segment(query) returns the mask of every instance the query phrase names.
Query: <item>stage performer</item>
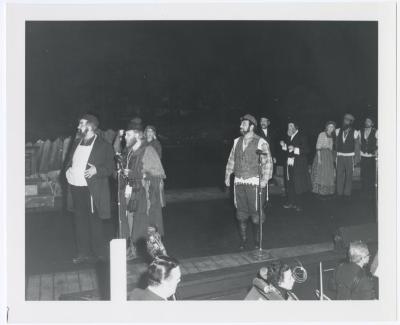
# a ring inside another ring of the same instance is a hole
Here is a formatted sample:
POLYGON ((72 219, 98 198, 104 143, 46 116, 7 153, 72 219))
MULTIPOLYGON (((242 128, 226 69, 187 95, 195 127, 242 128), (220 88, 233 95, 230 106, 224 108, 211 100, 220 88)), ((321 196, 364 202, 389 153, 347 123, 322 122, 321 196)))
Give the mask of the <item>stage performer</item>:
POLYGON ((345 114, 342 127, 337 129, 336 130, 336 148, 337 152, 336 165, 336 180, 337 194, 339 199, 344 198, 345 200, 349 200, 351 195, 354 166, 358 164, 360 160, 360 138, 359 131, 353 129, 354 116, 350 114, 345 114))
POLYGON ((96 259, 108 258, 108 249, 103 236, 103 227, 102 220, 111 218, 110 199, 109 176, 114 172, 114 153, 111 145, 96 134, 99 122, 95 116, 86 113, 79 121, 77 136, 73 145, 70 156, 67 161, 66 168, 66 177, 68 182, 72 200, 75 218, 75 227, 78 255, 73 260, 74 263, 81 263, 96 259))
POLYGON ((143 132, 131 123, 125 133, 126 149, 123 155, 123 170, 124 180, 121 184, 120 194, 122 192, 125 198, 121 201, 126 212, 121 214, 127 216, 122 226, 123 229, 122 234, 124 238, 130 239, 132 254, 136 255, 137 245, 140 240, 145 247, 148 233, 148 226, 156 227, 161 237, 164 233, 162 215, 162 209, 165 205, 164 190, 164 180, 166 176, 158 154, 153 147, 146 144, 143 138, 143 132))
MULTIPOLYGON (((275 174, 276 170, 276 163, 275 142, 275 136, 273 132, 270 127, 271 122, 269 118, 265 117, 261 117, 260 120, 260 129, 258 133, 260 136, 268 142, 269 147, 273 162, 274 165, 273 170, 273 175, 275 174)), ((272 177, 270 181, 271 184, 277 185, 277 184, 273 177, 272 177)))
POLYGON ((303 194, 311 190, 311 180, 308 168, 308 162, 307 155, 309 151, 308 143, 306 137, 299 131, 299 127, 297 122, 291 119, 288 124, 287 138, 286 141, 280 141, 281 149, 286 152, 287 158, 285 164, 285 176, 286 180, 288 201, 284 206, 284 208, 293 208, 298 212, 302 212, 301 199, 303 194))
POLYGON ((156 132, 156 128, 154 126, 150 125, 147 125, 144 132, 145 138, 145 142, 146 140, 147 145, 151 145, 156 150, 161 160, 162 156, 162 147, 160 142, 157 138, 156 132))
POLYGON ((374 127, 374 123, 372 117, 367 117, 365 120, 364 127, 361 131, 361 165, 360 163, 361 171, 361 177, 362 189, 363 195, 370 198, 374 196, 375 192, 376 170, 377 143, 378 134, 378 130, 374 127))
POLYGON ((313 162, 311 175, 312 183, 312 192, 318 195, 322 199, 334 194, 335 192, 335 177, 334 154, 333 147, 335 140, 335 132, 336 124, 332 121, 328 121, 325 126, 325 130, 319 134, 316 146, 316 154, 313 162))
MULTIPOLYGON (((232 173, 235 175, 234 182, 234 199, 236 210, 236 216, 239 222, 239 230, 241 239, 240 250, 244 250, 247 239, 247 222, 250 216, 255 234, 256 248, 258 248, 259 242, 259 216, 258 209, 263 208, 263 202, 258 203, 259 168, 257 150, 261 150, 263 154, 261 156, 261 188, 264 189, 272 176, 273 168, 273 163, 268 144, 264 139, 254 133, 257 123, 256 119, 251 114, 247 114, 241 118, 240 131, 242 135, 234 141, 226 167, 225 184, 228 188, 230 185, 230 177, 232 173)), ((262 223, 266 219, 263 213, 262 223)))

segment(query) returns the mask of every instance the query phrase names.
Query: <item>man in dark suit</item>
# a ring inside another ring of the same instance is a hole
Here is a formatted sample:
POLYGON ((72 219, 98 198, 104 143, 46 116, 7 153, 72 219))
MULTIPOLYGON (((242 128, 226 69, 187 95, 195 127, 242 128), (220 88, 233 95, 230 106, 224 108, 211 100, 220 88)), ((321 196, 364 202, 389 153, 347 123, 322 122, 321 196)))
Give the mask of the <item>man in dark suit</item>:
POLYGON ((86 113, 79 121, 77 135, 71 151, 71 154, 67 161, 66 170, 66 176, 71 194, 75 219, 75 228, 78 254, 73 260, 74 263, 81 263, 96 259, 102 259, 107 256, 108 250, 103 235, 103 227, 102 220, 111 218, 109 176, 114 172, 114 152, 111 144, 102 139, 96 132, 99 123, 97 117, 86 113))
POLYGON ((280 141, 281 148, 285 152, 287 157, 285 163, 285 174, 287 187, 288 203, 284 205, 284 208, 294 208, 298 212, 302 211, 301 195, 311 190, 311 181, 308 166, 307 154, 309 153, 309 149, 306 137, 299 131, 298 123, 291 120, 288 124, 287 139, 284 141, 280 141))

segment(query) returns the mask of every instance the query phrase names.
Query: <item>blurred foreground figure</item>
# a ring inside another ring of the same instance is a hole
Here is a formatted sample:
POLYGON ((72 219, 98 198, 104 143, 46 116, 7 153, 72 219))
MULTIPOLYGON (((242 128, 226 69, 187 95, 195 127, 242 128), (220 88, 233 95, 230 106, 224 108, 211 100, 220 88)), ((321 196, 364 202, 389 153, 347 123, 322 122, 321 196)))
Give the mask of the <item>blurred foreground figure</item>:
POLYGON ((365 266, 368 264, 370 256, 368 248, 366 244, 360 241, 352 242, 350 244, 348 255, 348 262, 341 264, 336 268, 334 276, 334 284, 337 291, 337 300, 371 300, 376 299, 376 293, 374 289, 374 282, 371 276, 366 273, 365 266))
POLYGON ((136 288, 128 295, 128 300, 167 300, 171 297, 175 301, 175 293, 178 285, 181 279, 181 272, 178 261, 174 258, 161 255, 163 256, 156 256, 148 268, 147 273, 148 286, 144 289, 136 288))
POLYGON ((246 298, 246 300, 298 300, 297 296, 291 291, 295 282, 295 279, 293 275, 293 271, 287 264, 283 264, 279 262, 274 262, 260 269, 258 276, 253 281, 253 286, 246 298))
MULTIPOLYGON (((264 199, 259 204, 258 195, 259 186, 261 183, 261 189, 263 193, 263 197, 265 197, 265 193, 264 189, 269 181, 272 177, 273 167, 273 163, 268 143, 262 138, 254 133, 257 123, 256 119, 251 115, 247 114, 241 118, 240 131, 242 136, 235 139, 226 167, 225 182, 226 187, 230 187, 230 179, 232 172, 235 176, 234 183, 234 201, 236 209, 236 216, 239 222, 240 237, 241 237, 240 249, 244 250, 247 239, 247 223, 250 216, 254 226, 255 244, 255 248, 258 248, 259 242, 259 214, 258 210, 263 208, 264 199), (258 151, 261 152, 261 168, 259 165, 259 160, 258 151)), ((264 213, 261 222, 265 220, 264 213)))

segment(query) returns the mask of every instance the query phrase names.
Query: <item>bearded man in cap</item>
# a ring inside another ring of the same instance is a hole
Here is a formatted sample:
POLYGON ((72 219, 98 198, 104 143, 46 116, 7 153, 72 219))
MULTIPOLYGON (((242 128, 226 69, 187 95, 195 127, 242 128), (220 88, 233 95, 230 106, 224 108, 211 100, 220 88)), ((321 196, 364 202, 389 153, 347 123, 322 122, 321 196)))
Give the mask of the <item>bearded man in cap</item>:
POLYGON ((366 117, 364 124, 364 128, 360 131, 361 145, 361 161, 360 165, 361 169, 361 176, 362 190, 364 195, 368 197, 373 197, 374 193, 376 178, 376 162, 378 146, 377 147, 378 131, 374 126, 374 123, 372 117, 366 117))
POLYGON ((336 182, 338 199, 343 198, 349 201, 352 191, 352 183, 354 166, 359 163, 360 159, 359 155, 360 139, 360 133, 353 128, 354 116, 350 114, 345 114, 342 127, 337 129, 336 130, 336 149, 337 153, 336 166, 336 182))
POLYGON ((284 172, 286 181, 288 202, 283 207, 288 209, 293 208, 298 212, 302 212, 302 195, 311 190, 311 180, 308 168, 308 161, 307 157, 309 150, 307 139, 299 130, 299 126, 296 120, 290 119, 288 124, 287 137, 285 141, 280 141, 281 149, 285 152, 287 157, 285 163, 285 172, 284 172))
MULTIPOLYGON (((257 125, 256 119, 252 115, 248 114, 241 118, 240 131, 242 136, 235 139, 226 167, 225 184, 228 188, 230 185, 230 179, 232 172, 235 176, 234 181, 234 199, 236 210, 236 216, 239 222, 239 227, 241 240, 240 249, 244 250, 247 239, 247 222, 250 216, 255 234, 256 248, 258 248, 259 242, 259 209, 263 209, 263 202, 258 202, 258 187, 261 182, 261 188, 265 194, 264 189, 272 176, 273 168, 273 163, 268 143, 254 132, 257 125), (263 154, 261 156, 261 181, 259 176, 259 170, 257 150, 261 150, 263 154)), ((264 213, 261 221, 265 221, 264 213)))
POLYGON ((75 141, 72 148, 71 153, 67 160, 66 169, 66 177, 68 182, 72 200, 75 217, 75 228, 78 254, 73 260, 74 263, 81 263, 93 260, 106 258, 108 254, 107 246, 103 237, 103 227, 102 220, 111 219, 109 177, 114 172, 114 154, 112 146, 96 134, 99 122, 95 116, 86 113, 79 121, 78 129, 75 141))
POLYGON ((127 217, 122 219, 122 237, 129 239, 131 244, 130 248, 132 257, 136 256, 137 245, 140 240, 144 244, 147 238, 148 230, 149 227, 155 227, 161 236, 164 234, 162 215, 162 209, 165 205, 164 190, 164 180, 166 176, 160 158, 154 147, 147 145, 142 130, 137 127, 134 123, 130 123, 125 133, 126 148, 123 153, 122 168, 124 179, 120 186, 120 192, 123 196, 122 200, 124 213, 122 214, 127 217))

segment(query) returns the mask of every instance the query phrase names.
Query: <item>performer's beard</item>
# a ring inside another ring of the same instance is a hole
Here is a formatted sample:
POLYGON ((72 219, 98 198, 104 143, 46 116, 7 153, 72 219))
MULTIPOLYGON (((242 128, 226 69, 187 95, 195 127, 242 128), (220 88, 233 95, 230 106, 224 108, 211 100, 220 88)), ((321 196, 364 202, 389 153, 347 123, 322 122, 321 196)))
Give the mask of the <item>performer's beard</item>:
POLYGON ((250 128, 244 129, 245 128, 240 128, 240 132, 243 136, 250 132, 250 128))
POLYGON ((293 135, 294 131, 290 129, 287 130, 287 135, 290 137, 293 135))
POLYGON ((342 126, 343 130, 346 130, 350 128, 351 126, 351 124, 349 124, 343 123, 343 128, 342 126))
POLYGON ((133 147, 137 142, 137 139, 133 138, 135 139, 131 139, 128 141, 126 141, 126 147, 129 148, 133 147))
POLYGON ((85 138, 86 134, 88 133, 88 129, 86 127, 84 130, 80 129, 78 129, 76 135, 76 139, 81 139, 85 138))

